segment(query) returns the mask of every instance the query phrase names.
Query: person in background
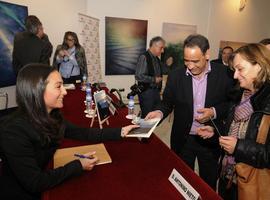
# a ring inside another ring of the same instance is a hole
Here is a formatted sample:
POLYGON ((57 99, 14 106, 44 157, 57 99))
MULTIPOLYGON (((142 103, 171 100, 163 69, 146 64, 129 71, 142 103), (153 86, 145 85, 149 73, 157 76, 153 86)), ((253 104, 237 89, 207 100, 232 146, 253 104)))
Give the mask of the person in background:
POLYGON ((1 124, 0 145, 0 151, 3 164, 2 169, 2 174, 0 180, 0 199, 40 199, 42 192, 59 184, 68 179, 82 174, 84 170, 92 170, 98 160, 93 151, 83 155, 89 158, 75 159, 63 166, 55 169, 47 169, 47 165, 52 158, 61 141, 64 137, 74 139, 97 142, 108 140, 119 140, 127 134, 132 129, 138 127, 137 125, 132 125, 119 128, 95 129, 97 128, 81 128, 74 125, 65 120, 61 115, 60 110, 63 106, 63 101, 64 97, 67 93, 63 86, 63 82, 58 70, 50 66, 42 64, 28 64, 20 70, 17 78, 16 93, 16 98, 18 106, 18 110, 10 116, 1 124), (93 154, 95 158, 90 158, 93 154))
POLYGON ((218 142, 218 137, 203 139, 196 134, 196 129, 209 121, 211 117, 217 123, 219 127, 222 127, 223 121, 227 115, 228 101, 228 93, 233 83, 227 72, 228 68, 220 64, 209 62, 210 54, 210 46, 207 38, 198 34, 187 36, 184 42, 184 62, 185 66, 177 69, 169 74, 166 86, 163 95, 162 103, 156 107, 156 111, 151 112, 146 116, 146 120, 153 118, 166 118, 174 109, 174 118, 171 135, 171 149, 192 169, 194 169, 195 159, 198 159, 200 177, 214 189, 216 188, 216 184, 218 172, 218 160, 220 156, 220 148, 218 142))
POLYGON ((74 32, 69 31, 65 33, 62 45, 58 45, 53 59, 53 66, 57 67, 63 79, 64 83, 76 83, 77 80, 82 80, 83 75, 88 75, 87 64, 84 48, 80 45, 77 35, 75 32, 74 32))
POLYGON ((269 49, 270 51, 270 38, 266 38, 262 40, 261 39, 260 43, 266 46, 268 50, 269 49))
POLYGON ((39 63, 50 64, 50 57, 52 53, 52 45, 49 40, 48 36, 44 32, 44 30, 41 21, 37 17, 33 15, 29 15, 25 20, 26 31, 15 34, 14 40, 12 58, 13 69, 16 75, 17 75, 20 69, 25 65, 31 63, 39 63))
POLYGON ((143 119, 151 110, 152 112, 154 108, 160 101, 160 91, 162 87, 162 68, 160 59, 161 53, 163 53, 165 45, 165 42, 163 38, 159 36, 156 37, 152 38, 150 42, 150 46, 148 50, 138 58, 138 60, 135 74, 135 78, 141 88, 143 88, 143 92, 139 94, 138 93, 140 106, 142 114, 143 119))
MULTIPOLYGON (((232 102, 224 132, 223 132, 225 136, 220 136, 219 141, 220 145, 226 153, 222 161, 221 177, 219 181, 219 193, 225 200, 237 200, 237 183, 235 167, 236 163, 242 162, 257 168, 270 168, 270 141, 269 128, 268 131, 268 136, 265 144, 260 144, 256 142, 258 130, 263 115, 270 115, 270 52, 263 44, 248 44, 234 51, 233 67, 234 69, 234 78, 238 80, 241 87, 232 102)), ((208 138, 214 136, 213 127, 209 126, 201 127, 197 130, 199 136, 208 138)))
POLYGON ((228 63, 230 55, 233 53, 233 48, 229 46, 225 46, 222 50, 221 54, 221 58, 210 61, 212 62, 210 63, 214 62, 222 64, 226 66, 229 66, 229 61, 228 63))

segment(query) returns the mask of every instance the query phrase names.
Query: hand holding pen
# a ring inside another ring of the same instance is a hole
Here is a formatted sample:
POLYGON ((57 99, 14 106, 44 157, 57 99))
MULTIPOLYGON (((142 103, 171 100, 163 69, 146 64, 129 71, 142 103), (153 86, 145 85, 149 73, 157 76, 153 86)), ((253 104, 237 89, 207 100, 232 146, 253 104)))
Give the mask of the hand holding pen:
POLYGON ((97 152, 88 152, 90 153, 82 154, 74 154, 74 156, 78 157, 81 163, 83 169, 85 170, 89 170, 89 171, 93 169, 93 167, 97 164, 98 160, 97 156, 95 156, 95 153, 97 152))

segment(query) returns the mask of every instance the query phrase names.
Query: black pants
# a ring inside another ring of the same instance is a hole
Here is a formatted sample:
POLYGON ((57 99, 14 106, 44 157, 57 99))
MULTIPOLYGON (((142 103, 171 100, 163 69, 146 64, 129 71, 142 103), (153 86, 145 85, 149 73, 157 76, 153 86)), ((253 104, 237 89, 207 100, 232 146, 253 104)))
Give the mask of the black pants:
POLYGON ((225 178, 220 178, 219 181, 218 188, 218 192, 221 197, 225 200, 237 200, 238 198, 237 185, 233 183, 231 185, 228 189, 227 186, 229 180, 225 178))
POLYGON ((193 170, 194 170, 194 166, 196 157, 197 157, 199 168, 199 174, 202 179, 211 187, 215 190, 216 190, 216 186, 218 174, 218 160, 220 155, 220 151, 218 147, 216 148, 211 148, 207 147, 199 142, 197 142, 201 139, 197 136, 189 135, 185 144, 181 150, 179 154, 180 158, 193 170))
POLYGON ((160 93, 159 89, 155 88, 150 88, 146 90, 137 96, 139 96, 139 101, 142 114, 141 118, 145 118, 145 117, 147 114, 155 109, 155 106, 159 104, 161 100, 160 97, 160 93))

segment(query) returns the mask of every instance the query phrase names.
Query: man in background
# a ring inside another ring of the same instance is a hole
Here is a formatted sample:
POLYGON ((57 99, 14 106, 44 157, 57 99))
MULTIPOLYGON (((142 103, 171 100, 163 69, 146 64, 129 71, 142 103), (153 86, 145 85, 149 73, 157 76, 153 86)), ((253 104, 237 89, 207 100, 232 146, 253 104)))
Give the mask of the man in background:
POLYGON ((135 78, 137 81, 139 86, 143 91, 142 93, 138 94, 142 117, 143 118, 151 111, 153 111, 155 106, 160 103, 160 91, 162 87, 162 74, 160 57, 164 50, 165 44, 164 39, 158 36, 151 39, 149 49, 145 53, 140 56, 138 60, 135 74, 135 78))
POLYGON ((270 38, 266 38, 262 40, 259 42, 264 45, 270 50, 270 38))
POLYGON ((217 59, 211 61, 212 64, 213 62, 222 64, 226 66, 229 66, 229 58, 232 54, 233 52, 233 48, 229 46, 226 46, 222 49, 221 58, 217 59))
POLYGON ((16 34, 14 38, 14 42, 12 58, 13 67, 14 71, 17 75, 20 69, 25 65, 29 63, 40 63, 49 64, 50 60, 49 60, 52 53, 52 45, 49 40, 47 35, 44 32, 42 24, 38 18, 33 15, 31 15, 26 18, 25 23, 26 31, 22 32, 16 34))

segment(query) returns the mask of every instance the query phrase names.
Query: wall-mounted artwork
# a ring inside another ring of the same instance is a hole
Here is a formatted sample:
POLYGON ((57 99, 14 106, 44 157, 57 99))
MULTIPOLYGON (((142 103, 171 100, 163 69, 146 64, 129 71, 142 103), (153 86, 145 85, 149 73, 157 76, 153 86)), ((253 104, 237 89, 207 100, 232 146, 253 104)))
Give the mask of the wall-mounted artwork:
POLYGON ((15 74, 13 71, 12 64, 12 55, 14 35, 18 32, 24 31, 25 30, 24 21, 28 14, 28 10, 26 6, 18 5, 0 1, 0 22, 1 20, 0 27, 0 87, 3 87, 13 85, 16 83, 16 79, 15 74))
POLYGON ((183 43, 186 37, 190 35, 191 34, 195 34, 196 32, 197 27, 194 25, 187 25, 171 23, 163 23, 162 32, 162 37, 165 39, 166 43, 166 47, 162 56, 162 61, 166 63, 167 60, 170 59, 172 64, 168 66, 168 65, 164 66, 163 71, 164 74, 166 74, 171 70, 175 68, 183 66, 183 43))
POLYGON ((241 47, 242 46, 246 45, 247 43, 242 42, 226 41, 220 41, 219 52, 218 58, 221 58, 222 50, 224 47, 228 46, 232 47, 234 51, 241 47))
POLYGON ((142 20, 130 19, 110 17, 105 17, 106 29, 106 46, 105 75, 123 75, 134 74, 136 66, 137 60, 140 54, 144 53, 146 49, 147 35, 147 20, 142 20))

